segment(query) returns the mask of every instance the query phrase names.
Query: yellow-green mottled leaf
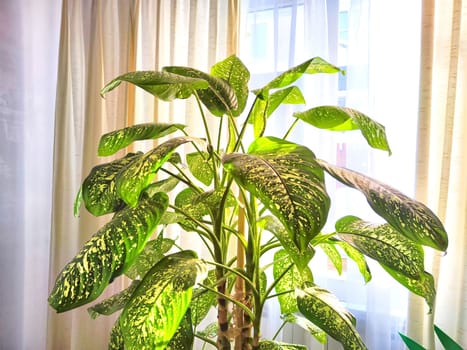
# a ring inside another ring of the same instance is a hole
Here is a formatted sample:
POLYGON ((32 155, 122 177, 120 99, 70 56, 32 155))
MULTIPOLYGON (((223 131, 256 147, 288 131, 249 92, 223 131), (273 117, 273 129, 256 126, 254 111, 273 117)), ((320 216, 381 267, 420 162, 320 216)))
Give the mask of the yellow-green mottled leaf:
POLYGON ((195 252, 189 251, 183 251, 165 257, 161 260, 147 273, 126 305, 120 317, 120 324, 125 341, 125 347, 129 349, 148 350, 165 350, 175 334, 191 302, 193 286, 207 276, 207 268, 204 262, 198 259, 195 252))
POLYGON ((233 88, 225 80, 192 68, 186 67, 171 66, 162 68, 164 71, 191 78, 201 79, 208 83, 208 88, 203 90, 198 90, 197 93, 201 101, 214 116, 221 116, 237 109, 238 105, 237 97, 233 88))
POLYGON ((159 168, 166 162, 177 147, 188 142, 195 141, 195 138, 185 137, 178 137, 166 141, 137 159, 120 171, 116 179, 116 189, 119 196, 130 206, 135 206, 138 202, 141 193, 151 182, 159 168))
POLYGON ((332 293, 315 285, 308 284, 305 288, 296 290, 297 302, 300 312, 309 320, 336 340, 340 342, 345 350, 358 350, 367 349, 359 335, 355 327, 355 319, 344 307, 332 293))
POLYGON ((356 264, 361 274, 364 279, 365 283, 368 283, 372 277, 371 272, 364 255, 359 251, 345 241, 335 240, 330 240, 330 242, 335 242, 333 243, 339 245, 349 258, 353 260, 356 264))
MULTIPOLYGON (((134 161, 142 157, 142 153, 129 153, 124 157, 111 162, 99 165, 94 167, 84 181, 80 190, 82 194, 82 199, 87 210, 92 214, 96 216, 107 214, 117 211, 123 207, 124 203, 117 193, 116 186, 116 179, 119 173, 127 166, 134 161)), ((75 214, 78 211, 79 199, 77 199, 77 203, 75 203, 75 214)))
POLYGON ((192 323, 190 307, 185 314, 175 334, 167 346, 166 350, 189 350, 193 348, 194 338, 193 328, 192 323))
POLYGON ((303 146, 272 137, 264 137, 254 140, 249 149, 249 154, 241 154, 237 153, 225 155, 223 159, 224 168, 231 173, 238 184, 259 198, 263 203, 281 222, 291 234, 295 243, 301 252, 306 250, 311 239, 319 233, 326 221, 330 203, 324 184, 324 174, 316 162, 313 152, 303 146))
POLYGON ((110 338, 108 348, 108 350, 125 350, 123 335, 120 328, 119 319, 117 319, 113 326, 110 334, 110 338))
MULTIPOLYGON (((197 326, 204 320, 208 313, 211 308, 216 304, 217 300, 217 295, 213 292, 202 287, 198 287, 193 290, 193 294, 192 301, 190 306, 192 315, 192 320, 193 324, 197 326)), ((216 284, 216 274, 215 270, 209 270, 207 279, 206 279, 203 284, 210 286, 214 288, 216 284)))
POLYGON ((292 344, 274 341, 268 340, 261 340, 259 346, 259 350, 307 350, 307 347, 303 345, 292 344))
POLYGON ((332 244, 331 244, 324 242, 319 245, 319 246, 324 252, 330 260, 336 269, 339 275, 343 274, 342 273, 342 258, 339 252, 336 247, 332 244))
POLYGON ((189 77, 170 73, 165 71, 161 72, 153 71, 137 71, 135 72, 130 72, 122 75, 109 82, 101 91, 101 96, 103 96, 117 87, 124 81, 131 83, 141 88, 164 101, 170 101, 176 99, 185 99, 192 95, 194 91, 208 88, 209 84, 203 79, 199 79, 195 77, 189 77))
POLYGON ((196 152, 192 153, 186 155, 187 164, 193 176, 207 186, 210 185, 214 177, 213 172, 211 161, 209 159, 209 154, 205 152, 201 153, 196 152))
POLYGON ((164 179, 151 184, 147 187, 144 191, 147 195, 151 197, 155 194, 159 192, 163 192, 167 193, 171 191, 179 184, 179 180, 177 178, 173 177, 169 177, 169 178, 164 179))
POLYGON ((287 314, 282 317, 285 321, 297 325, 308 332, 319 342, 323 344, 327 343, 327 337, 326 333, 316 326, 309 320, 297 314, 287 314))
POLYGON ((359 111, 347 107, 331 106, 318 106, 303 112, 298 112, 294 113, 294 116, 318 128, 336 131, 344 131, 360 129, 362 134, 370 146, 374 148, 384 150, 391 154, 391 151, 387 139, 384 126, 378 123, 359 111))
POLYGON ((112 280, 123 273, 128 268, 143 249, 148 239, 153 232, 168 205, 168 198, 166 194, 160 193, 151 198, 145 199, 134 208, 128 207, 117 213, 111 221, 105 225, 84 245, 80 251, 65 267, 57 278, 48 300, 50 305, 58 312, 63 312, 80 306, 95 300, 112 280))
POLYGON ((423 274, 424 268, 424 253, 422 247, 407 238, 388 224, 375 225, 364 221, 354 216, 347 216, 337 221, 335 226, 340 238, 347 242, 366 255, 405 275, 410 278, 417 279, 423 274))
POLYGON ((446 251, 448 244, 448 237, 443 225, 437 216, 426 206, 422 203, 410 198, 397 190, 389 186, 355 171, 331 165, 324 161, 320 160, 319 163, 328 173, 339 181, 362 192, 365 196, 372 209, 403 235, 417 243, 435 248, 442 251, 446 251))
POLYGON ((211 68, 211 74, 216 77, 221 78, 229 83, 236 95, 239 106, 231 111, 233 116, 239 116, 243 111, 246 104, 249 91, 248 87, 248 83, 250 76, 250 74, 247 68, 239 58, 233 55, 217 63, 211 68))
POLYGON ((406 276, 380 263, 381 266, 397 281, 409 290, 415 294, 420 296, 424 298, 429 308, 429 312, 431 313, 434 304, 436 293, 435 287, 434 280, 433 276, 427 272, 424 272, 418 280, 409 278, 406 276))
POLYGON ((170 134, 178 130, 183 130, 186 126, 181 124, 151 123, 144 123, 131 126, 104 134, 100 140, 98 148, 98 156, 108 156, 129 145, 134 141, 141 140, 156 139, 170 134))

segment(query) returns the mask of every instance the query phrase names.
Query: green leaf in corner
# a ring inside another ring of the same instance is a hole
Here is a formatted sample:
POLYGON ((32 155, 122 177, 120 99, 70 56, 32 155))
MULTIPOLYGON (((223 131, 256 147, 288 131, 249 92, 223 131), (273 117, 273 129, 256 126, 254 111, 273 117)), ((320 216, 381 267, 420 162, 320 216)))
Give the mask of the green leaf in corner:
POLYGON ((110 336, 110 338, 108 346, 108 350, 123 350, 125 349, 123 336, 120 325, 119 321, 119 317, 114 324, 111 331, 110 336))
POLYGON ((103 98, 106 93, 111 91, 121 84, 124 81, 131 83, 141 88, 164 101, 171 101, 175 99, 184 99, 190 97, 195 91, 208 88, 209 84, 205 80, 194 77, 189 77, 170 73, 165 71, 161 72, 153 71, 137 71, 124 74, 114 79, 103 88, 100 93, 103 98))
POLYGON ((120 198, 122 198, 129 206, 135 206, 138 202, 141 193, 151 182, 159 168, 168 160, 176 148, 185 143, 197 140, 197 139, 189 137, 175 137, 161 144, 134 161, 119 172, 116 178, 116 190, 120 198))
POLYGON ((428 246, 443 251, 447 250, 448 242, 448 237, 443 225, 437 216, 426 206, 422 203, 412 199, 395 189, 362 174, 345 168, 334 166, 324 161, 318 160, 319 164, 333 177, 345 184, 362 192, 365 196, 372 209, 403 235, 417 243, 428 246))
POLYGON ((127 207, 116 214, 110 222, 105 225, 84 245, 80 251, 64 268, 57 279, 48 300, 50 305, 58 312, 63 312, 83 305, 96 299, 113 279, 123 273, 128 268, 143 249, 148 239, 159 222, 168 205, 168 196, 163 193, 159 193, 153 197, 143 200, 135 208, 127 207))
POLYGON ((425 348, 410 338, 400 333, 399 334, 400 336, 403 341, 409 350, 426 350, 426 348, 425 348))
POLYGON ((280 342, 268 340, 260 340, 259 350, 307 350, 307 347, 303 345, 291 344, 280 342))
POLYGON ((79 217, 79 212, 82 202, 82 186, 80 187, 75 199, 74 204, 73 210, 74 214, 75 217, 79 217))
POLYGON ((381 266, 397 281, 413 293, 420 296, 424 298, 429 308, 429 311, 431 314, 434 303, 436 294, 436 292, 433 276, 429 272, 424 272, 419 279, 412 279, 380 263, 381 266))
POLYGON ((248 83, 250 76, 250 74, 247 68, 239 58, 233 55, 217 63, 211 68, 211 74, 216 77, 221 78, 229 83, 236 95, 238 103, 238 107, 232 110, 232 116, 239 116, 243 111, 246 104, 249 91, 248 87, 248 83))
POLYGON ((307 319, 302 316, 295 314, 287 314, 282 317, 285 321, 297 325, 311 334, 316 340, 322 344, 325 344, 327 341, 327 337, 326 333, 307 319))
POLYGON ((456 342, 438 327, 439 326, 434 325, 434 330, 440 341, 443 346, 444 346, 445 350, 463 350, 463 348, 456 342))
POLYGON ((139 124, 110 132, 103 135, 100 140, 98 148, 98 156, 108 156, 129 145, 133 142, 139 140, 157 139, 170 134, 178 130, 183 130, 186 126, 181 124, 151 123, 146 123, 142 124, 139 124))
POLYGON ((221 117, 219 116, 230 113, 238 108, 238 103, 236 94, 233 88, 225 80, 192 68, 175 66, 163 67, 164 71, 176 74, 180 76, 201 79, 208 83, 208 88, 203 90, 198 90, 197 93, 201 101, 213 115, 221 117))
POLYGON ((344 350, 356 350, 367 349, 355 327, 355 319, 344 307, 332 293, 313 284, 307 284, 304 289, 297 289, 296 292, 298 308, 305 317, 332 337, 343 345, 344 350))
POLYGON ((318 234, 325 223, 330 205, 330 201, 325 189, 323 172, 316 163, 313 152, 305 147, 273 137, 264 137, 255 140, 250 146, 248 154, 233 153, 225 155, 223 159, 224 168, 231 173, 238 184, 259 198, 262 202, 281 222, 291 234, 295 243, 301 252, 306 250, 312 238, 318 234))
POLYGON ((359 111, 347 107, 331 106, 318 106, 303 112, 298 112, 294 113, 294 116, 318 128, 336 131, 344 131, 360 129, 362 134, 370 146, 377 149, 388 151, 390 156, 391 152, 387 139, 384 126, 378 123, 359 111))
POLYGON ((130 349, 147 350, 165 350, 175 334, 190 305, 193 286, 207 276, 207 268, 205 263, 197 258, 196 254, 191 251, 182 251, 177 253, 167 256, 157 263, 145 276, 125 307, 120 317, 120 324, 125 341, 125 346, 130 349))
POLYGON ((424 273, 424 252, 422 247, 407 238, 396 230, 390 224, 383 224, 377 225, 366 222, 354 216, 347 216, 338 220, 335 225, 339 237, 353 246, 366 255, 380 262, 412 279, 418 279, 424 273))
POLYGON ((205 152, 201 153, 195 152, 186 155, 187 163, 191 173, 197 180, 201 181, 204 185, 209 186, 213 180, 214 176, 212 166, 209 159, 209 154, 205 152))
POLYGON ((190 309, 188 309, 179 326, 175 334, 172 338, 167 346, 166 350, 189 350, 193 348, 194 338, 193 328, 192 326, 191 313, 190 309))
MULTIPOLYGON (((83 201, 87 210, 93 215, 98 216, 110 213, 117 211, 123 207, 124 203, 117 193, 116 188, 116 180, 119 174, 126 166, 142 157, 142 153, 129 153, 124 157, 111 162, 95 166, 84 180, 80 190, 83 201)), ((75 212, 77 212, 79 203, 79 196, 75 204, 75 212)))

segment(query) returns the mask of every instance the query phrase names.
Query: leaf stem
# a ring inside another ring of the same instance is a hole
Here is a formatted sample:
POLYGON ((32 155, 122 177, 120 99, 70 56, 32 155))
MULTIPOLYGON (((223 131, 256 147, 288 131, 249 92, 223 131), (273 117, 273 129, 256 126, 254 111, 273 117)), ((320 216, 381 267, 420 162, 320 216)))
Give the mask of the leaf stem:
POLYGON ((294 122, 291 125, 285 134, 282 139, 286 140, 287 139, 289 135, 295 127, 299 120, 300 120, 299 118, 295 118, 294 122))
POLYGON ((210 136, 209 128, 205 114, 199 97, 196 90, 195 92, 194 90, 194 95, 196 99, 200 113, 201 114, 204 127, 207 139, 209 145, 212 145, 211 134, 210 136))
POLYGON ((279 334, 288 322, 287 321, 283 321, 283 322, 276 332, 271 340, 273 341, 277 338, 279 334))

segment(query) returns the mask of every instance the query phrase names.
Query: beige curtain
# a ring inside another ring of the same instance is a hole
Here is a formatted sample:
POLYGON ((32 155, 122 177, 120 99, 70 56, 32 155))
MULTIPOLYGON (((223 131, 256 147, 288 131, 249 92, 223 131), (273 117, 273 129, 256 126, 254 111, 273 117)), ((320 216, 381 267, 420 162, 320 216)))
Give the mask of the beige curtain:
MULTIPOLYGON (((109 218, 96 218, 81 210, 79 219, 73 216, 73 201, 82 181, 93 166, 99 163, 108 162, 111 158, 97 158, 97 147, 100 134, 141 121, 187 122, 191 115, 190 106, 173 107, 168 104, 158 103, 125 84, 101 99, 98 93, 104 84, 120 74, 137 69, 158 69, 165 65, 192 65, 205 71, 214 63, 236 51, 236 29, 238 0, 176 0, 172 1, 136 0, 123 1, 87 0, 63 0, 56 112, 53 208, 49 291, 59 272, 89 238, 109 218)), ((108 336, 116 317, 102 317, 97 320, 91 320, 85 306, 61 315, 49 308, 48 321, 47 349, 107 349, 108 336)), ((122 289, 126 281, 119 277, 107 289, 101 299, 122 289)))
POLYGON ((428 253, 428 259, 437 282, 437 291, 436 310, 433 316, 427 315, 427 310, 420 298, 412 297, 410 302, 409 335, 422 342, 430 349, 434 349, 432 326, 433 322, 466 347, 467 341, 467 177, 467 0, 423 0, 423 15, 420 112, 418 143, 417 182, 417 196, 439 214, 449 234, 449 247, 446 255, 428 253))

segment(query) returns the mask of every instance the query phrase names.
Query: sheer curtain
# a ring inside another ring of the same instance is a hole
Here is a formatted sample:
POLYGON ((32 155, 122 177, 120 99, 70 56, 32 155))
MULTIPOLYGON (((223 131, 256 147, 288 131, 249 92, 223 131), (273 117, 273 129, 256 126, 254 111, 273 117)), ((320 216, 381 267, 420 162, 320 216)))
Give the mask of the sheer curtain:
POLYGON ((467 91, 467 1, 424 1, 423 7, 422 66, 420 102, 417 171, 417 196, 438 211, 446 226, 450 241, 446 256, 432 255, 428 257, 432 264, 432 270, 438 282, 435 317, 426 315, 426 310, 419 300, 411 300, 409 334, 430 349, 435 349, 432 330, 433 322, 467 348, 467 296, 466 292, 467 272, 467 241, 466 237, 467 227, 467 125, 466 120, 467 104, 465 98, 467 91))
MULTIPOLYGON (((73 217, 73 201, 83 179, 94 165, 110 160, 97 158, 97 147, 100 134, 140 121, 189 122, 191 106, 158 103, 125 84, 104 99, 100 99, 99 92, 105 83, 120 74, 137 69, 158 69, 165 65, 193 65, 205 71, 210 65, 232 53, 235 48, 236 33, 235 29, 237 2, 216 0, 194 1, 187 0, 165 1, 140 0, 124 1, 84 0, 79 1, 63 0, 56 112, 52 232, 50 263, 50 288, 59 272, 106 219, 92 217, 83 210, 79 219, 73 217)), ((49 308, 47 349, 103 349, 107 347, 109 333, 116 317, 102 318, 96 321, 90 319, 85 306, 67 313, 57 314, 49 308)), ((123 278, 117 278, 108 288, 102 298, 120 290, 126 282, 123 278)))
MULTIPOLYGON (((347 76, 306 76, 299 84, 303 90, 308 105, 299 110, 322 104, 339 104, 358 109, 385 125, 393 154, 390 158, 386 153, 369 149, 359 134, 354 132, 339 134, 297 127, 293 134, 295 140, 306 144, 321 158, 368 174, 410 195, 414 195, 414 186, 419 70, 420 1, 398 1, 384 2, 365 0, 265 0, 249 2, 242 10, 242 34, 240 38, 240 56, 252 70, 252 88, 259 87, 278 73, 311 57, 320 56, 347 70, 347 76)), ((406 330, 407 291, 391 278, 376 264, 371 264, 374 279, 366 286, 352 261, 348 261, 341 277, 336 274, 325 256, 316 255, 312 267, 317 283, 335 293, 357 317, 357 326, 369 349, 404 349, 398 333, 406 330)), ((370 221, 382 220, 369 211, 365 199, 356 191, 339 185, 329 179, 328 188, 333 200, 327 232, 333 232, 333 222, 343 215, 353 214, 370 221)), ((296 107, 287 106, 269 121, 271 128, 265 131, 267 135, 282 136, 284 130, 292 121, 291 114, 296 107)), ((284 341, 305 343, 314 348, 321 348, 311 337, 296 329, 286 327, 281 336, 284 341)), ((278 326, 278 307, 271 304, 266 313, 271 330, 264 331, 274 334, 273 326, 278 326)), ((339 345, 330 339, 327 349, 341 349, 339 345)))

